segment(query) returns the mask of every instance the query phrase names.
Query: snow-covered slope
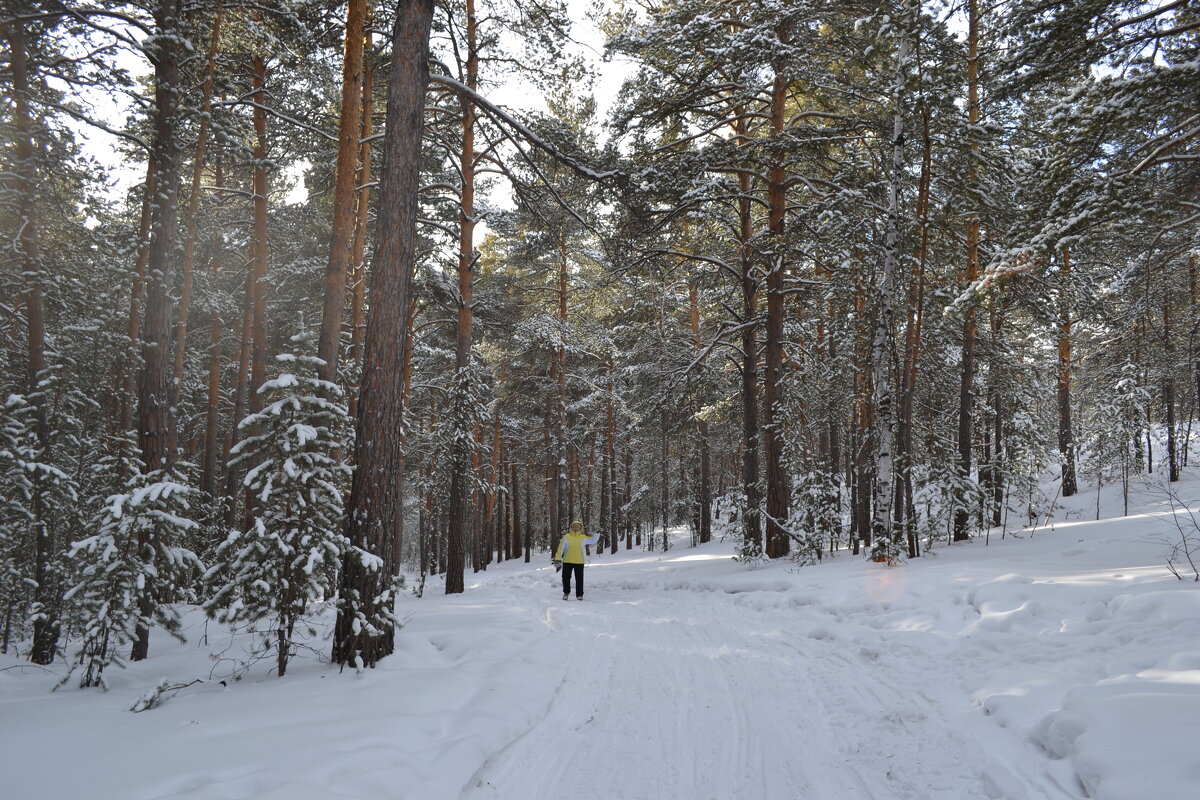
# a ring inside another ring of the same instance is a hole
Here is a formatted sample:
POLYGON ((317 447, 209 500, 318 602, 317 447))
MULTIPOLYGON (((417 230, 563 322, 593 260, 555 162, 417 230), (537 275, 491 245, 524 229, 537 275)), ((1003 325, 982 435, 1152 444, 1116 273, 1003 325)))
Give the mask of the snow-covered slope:
MULTIPOLYGON (((111 674, 112 691, 50 690, 60 676, 6 657, 0 676, 0 795, 24 800, 192 798, 331 798, 652 800, 657 799, 956 800, 1096 797, 1108 800, 1195 800, 1200 787, 1200 584, 1179 582, 1165 569, 1162 540, 1176 535, 1168 503, 1147 493, 1131 518, 1059 523, 1035 532, 936 549, 931 555, 891 569, 842 555, 817 567, 769 566, 750 570, 730 560, 731 544, 595 557, 587 571, 587 599, 563 601, 548 564, 508 564, 471 577, 465 595, 402 599, 397 653, 364 675, 343 674, 302 653, 282 681, 268 675, 269 660, 253 665, 243 680, 221 685, 243 646, 192 612, 185 644, 156 638, 150 660, 111 674), (165 677, 175 685, 203 677, 158 708, 134 715, 128 707, 165 677)), ((1074 517, 1094 512, 1083 498, 1074 517)))

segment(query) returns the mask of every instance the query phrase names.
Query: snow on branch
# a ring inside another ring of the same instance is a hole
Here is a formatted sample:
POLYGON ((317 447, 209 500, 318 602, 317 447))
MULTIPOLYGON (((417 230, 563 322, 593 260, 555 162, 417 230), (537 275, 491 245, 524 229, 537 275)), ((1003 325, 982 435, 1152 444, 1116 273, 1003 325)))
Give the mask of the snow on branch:
POLYGON ((253 92, 238 98, 217 103, 218 105, 231 106, 246 106, 260 110, 287 123, 324 137, 332 141, 337 141, 336 135, 283 113, 272 107, 249 99, 254 94, 253 92))
POLYGON ((1194 115, 1185 122, 1147 144, 1143 148, 1157 142, 1161 142, 1153 151, 1131 170, 1131 174, 1136 175, 1157 164, 1172 161, 1171 157, 1163 158, 1165 154, 1194 138, 1200 134, 1200 125, 1195 125, 1190 129, 1177 134, 1175 133, 1181 129, 1200 120, 1200 115, 1194 115), (1171 137, 1162 142, 1162 139, 1167 136, 1171 137))
POLYGON ((542 138, 521 122, 464 84, 447 75, 431 72, 430 81, 446 87, 465 96, 499 122, 509 127, 518 133, 531 144, 540 149, 584 178, 599 181, 611 178, 619 174, 618 170, 598 172, 581 163, 576 159, 562 152, 553 145, 542 138))

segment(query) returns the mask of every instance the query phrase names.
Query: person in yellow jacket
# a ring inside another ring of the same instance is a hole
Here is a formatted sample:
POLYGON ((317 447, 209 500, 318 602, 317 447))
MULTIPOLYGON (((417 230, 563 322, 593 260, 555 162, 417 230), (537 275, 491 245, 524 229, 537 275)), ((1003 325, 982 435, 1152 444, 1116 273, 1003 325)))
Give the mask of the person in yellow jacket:
POLYGON ((599 535, 588 537, 582 532, 582 522, 574 521, 570 524, 568 532, 561 540, 555 556, 555 561, 561 561, 563 565, 562 573, 563 593, 563 600, 569 600, 573 572, 576 577, 576 597, 582 601, 584 592, 584 566, 585 546, 596 543, 599 535))

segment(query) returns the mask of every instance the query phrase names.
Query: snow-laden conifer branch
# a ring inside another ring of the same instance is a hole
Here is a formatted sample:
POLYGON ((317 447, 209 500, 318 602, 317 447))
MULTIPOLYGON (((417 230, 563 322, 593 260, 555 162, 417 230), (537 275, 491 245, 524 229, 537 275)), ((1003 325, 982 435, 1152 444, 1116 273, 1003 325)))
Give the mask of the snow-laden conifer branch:
POLYGON ((616 177, 620 174, 617 170, 599 172, 585 165, 548 142, 518 120, 464 84, 445 74, 431 73, 430 81, 447 87, 454 91, 467 97, 501 125, 512 129, 530 144, 540 149, 582 177, 592 180, 600 181, 616 177))
POLYGON ((260 110, 291 125, 314 133, 332 141, 337 141, 337 135, 325 130, 304 122, 281 112, 277 109, 254 101, 250 99, 258 92, 250 92, 241 97, 215 103, 213 104, 230 107, 237 106, 244 106, 260 110))
POLYGON ((38 98, 36 102, 45 107, 57 110, 89 126, 134 143, 149 153, 151 148, 149 143, 138 135, 125 131, 113 128, 99 121, 92 118, 72 107, 42 98, 38 98))

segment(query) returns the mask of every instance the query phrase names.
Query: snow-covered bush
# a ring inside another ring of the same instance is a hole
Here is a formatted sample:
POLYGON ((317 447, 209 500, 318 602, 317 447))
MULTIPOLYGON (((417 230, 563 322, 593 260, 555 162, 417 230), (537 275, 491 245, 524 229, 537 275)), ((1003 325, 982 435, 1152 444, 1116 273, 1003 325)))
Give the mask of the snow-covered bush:
POLYGON ((275 648, 279 676, 284 675, 294 644, 296 625, 305 618, 309 603, 328 599, 336 593, 338 567, 349 546, 342 529, 343 490, 351 470, 341 458, 347 448, 348 414, 338 385, 315 377, 320 359, 282 354, 277 360, 286 367, 303 368, 307 375, 284 372, 258 389, 265 401, 262 410, 246 417, 238 426, 248 434, 234 449, 234 464, 248 467, 244 483, 252 498, 252 521, 244 531, 232 531, 217 551, 217 562, 207 574, 216 590, 204 607, 215 618, 262 635, 265 648, 275 648))
POLYGON ((134 468, 127 479, 125 491, 108 497, 96 520, 98 533, 73 544, 71 554, 80 564, 78 581, 66 594, 82 620, 83 638, 75 658, 75 668, 82 669, 80 687, 105 686, 103 671, 111 664, 123 666, 118 650, 136 639, 139 632, 157 625, 180 640, 180 615, 171 603, 182 597, 196 570, 202 568, 194 553, 182 545, 189 533, 197 528, 189 501, 197 495, 196 490, 178 482, 172 475, 161 470, 146 474, 134 468))
POLYGON ((842 494, 839 484, 839 477, 820 470, 810 470, 793 475, 790 528, 803 531, 802 535, 792 535, 793 544, 792 559, 803 565, 819 562, 826 551, 831 552, 840 544, 842 537, 842 494))
POLYGON ((898 533, 892 536, 877 535, 873 538, 870 546, 867 550, 867 555, 871 561, 892 564, 902 559, 906 554, 906 544, 902 535, 898 533))

